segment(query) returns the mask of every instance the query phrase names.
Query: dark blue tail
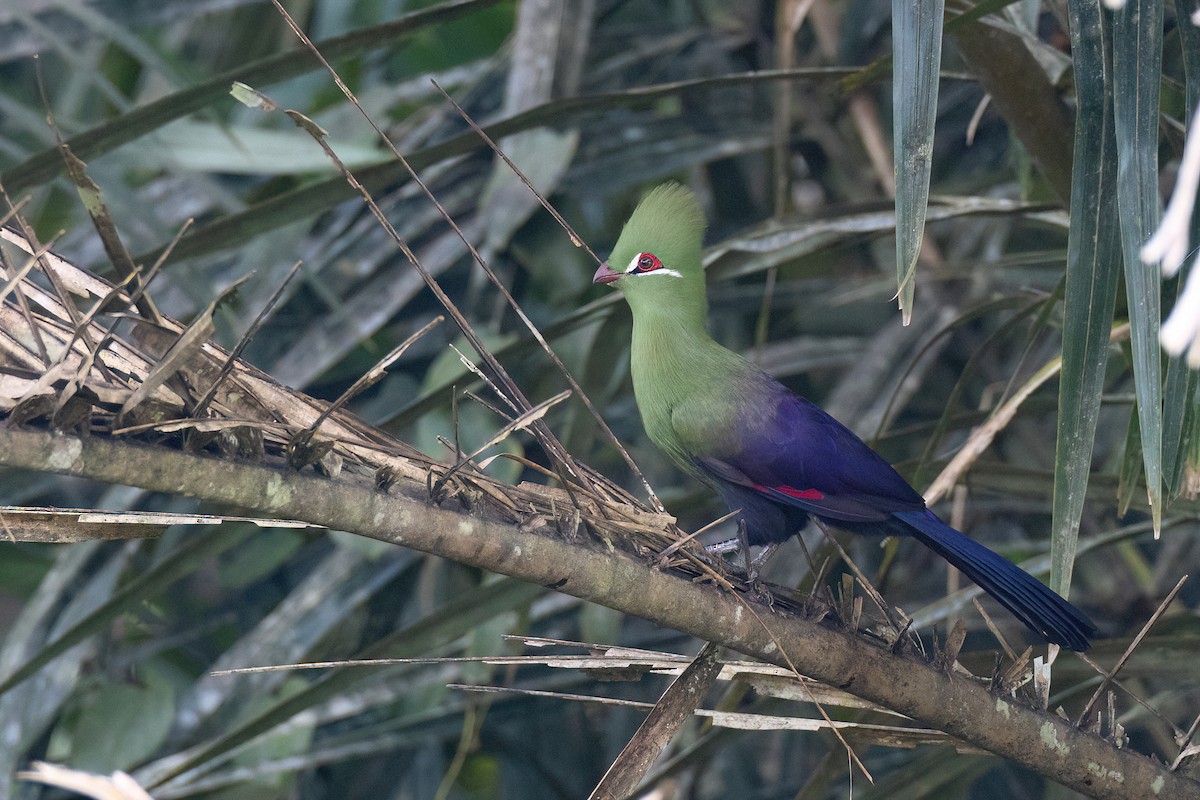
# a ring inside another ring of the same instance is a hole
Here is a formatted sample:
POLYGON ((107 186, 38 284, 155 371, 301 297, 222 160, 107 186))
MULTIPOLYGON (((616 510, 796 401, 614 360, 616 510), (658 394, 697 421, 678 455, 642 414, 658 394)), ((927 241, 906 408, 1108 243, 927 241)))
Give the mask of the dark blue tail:
POLYGON ((909 526, 911 535, 956 567, 1029 627, 1047 640, 1075 651, 1086 651, 1089 647, 1089 639, 1097 633, 1095 626, 1083 613, 1043 584, 1003 557, 989 550, 943 522, 929 510, 905 512, 894 512, 893 516, 909 526))

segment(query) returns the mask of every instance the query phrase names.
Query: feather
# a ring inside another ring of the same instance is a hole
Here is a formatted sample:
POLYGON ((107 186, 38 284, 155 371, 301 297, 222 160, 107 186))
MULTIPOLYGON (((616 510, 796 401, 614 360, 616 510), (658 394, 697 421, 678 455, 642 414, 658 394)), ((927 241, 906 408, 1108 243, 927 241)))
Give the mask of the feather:
POLYGON ((917 512, 898 512, 894 516, 907 525, 910 534, 953 565, 1011 612, 1027 626, 1041 634, 1047 640, 1076 651, 1087 651, 1091 637, 1097 634, 1096 626, 1070 603, 1012 563, 943 522, 929 510, 917 512))

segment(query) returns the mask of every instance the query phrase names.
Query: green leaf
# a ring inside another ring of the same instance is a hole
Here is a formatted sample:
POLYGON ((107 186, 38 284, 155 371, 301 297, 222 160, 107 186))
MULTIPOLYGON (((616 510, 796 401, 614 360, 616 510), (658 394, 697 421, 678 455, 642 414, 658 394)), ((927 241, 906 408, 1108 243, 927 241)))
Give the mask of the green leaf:
POLYGON ((1169 359, 1164 393, 1164 426, 1163 430, 1164 458, 1164 483, 1168 500, 1174 500, 1181 490, 1188 443, 1185 433, 1191 428, 1190 420, 1195 408, 1192 399, 1195 395, 1198 387, 1197 373, 1187 367, 1185 360, 1181 357, 1169 359))
POLYGON ((1075 138, 1066 280, 1063 340, 1063 369, 1060 384, 1053 499, 1051 587, 1065 596, 1069 587, 1088 482, 1121 260, 1116 194, 1116 159, 1112 109, 1111 48, 1099 4, 1085 0, 1071 0, 1068 5, 1078 109, 1075 138))
POLYGON ((1157 226, 1159 218, 1158 147, 1159 89, 1161 71, 1163 10, 1162 0, 1133 0, 1115 13, 1113 28, 1113 106, 1118 165, 1117 196, 1131 334, 1133 370, 1142 456, 1149 502, 1156 534, 1161 527, 1162 507, 1163 418, 1162 359, 1159 343, 1162 273, 1158 264, 1143 264, 1138 252, 1157 226))
POLYGON ((1200 26, 1188 24, 1190 17, 1200 9, 1200 3, 1196 0, 1176 0, 1176 13, 1179 20, 1176 29, 1179 33, 1182 46, 1182 55, 1186 85, 1186 108, 1190 111, 1195 109, 1200 102, 1200 26))
POLYGON ((196 569, 199 559, 208 558, 235 543, 244 533, 244 526, 220 525, 196 535, 184 546, 176 550, 113 594, 75 624, 37 652, 20 666, 0 679, 0 695, 36 673, 51 660, 93 634, 106 630, 111 620, 134 607, 144 599, 196 569))
POLYGON ((143 671, 141 685, 114 683, 101 684, 84 700, 77 719, 70 721, 72 747, 70 763, 73 768, 105 773, 118 769, 128 770, 154 753, 169 733, 175 712, 174 691, 166 677, 152 669, 143 671))
MULTIPOLYGON (((225 98, 232 82, 239 81, 258 87, 271 84, 321 68, 306 48, 298 48, 252 62, 227 71, 196 86, 173 93, 71 137, 65 142, 79 158, 86 161, 158 129, 170 122, 225 98)), ((396 38, 447 22, 460 16, 495 4, 499 0, 457 0, 402 16, 393 21, 319 42, 317 46, 327 59, 338 59, 393 42, 396 38)), ((63 165, 59 149, 55 146, 45 150, 0 175, 0 182, 14 196, 49 180, 62 171, 63 165)))
POLYGON ((1117 498, 1117 517, 1123 517, 1128 512, 1142 467, 1141 434, 1138 409, 1135 405, 1131 412, 1127 432, 1124 452, 1120 464, 1117 498))
MULTIPOLYGON (((612 109, 647 107, 667 98, 730 86, 753 85, 789 78, 805 77, 828 82, 845 73, 844 69, 807 69, 746 72, 689 81, 676 81, 622 91, 572 97, 543 104, 483 126, 484 132, 493 140, 547 125, 568 125, 612 109)), ((230 249, 253 239, 259 234, 293 223, 306 216, 314 216, 359 195, 342 176, 320 180, 274 196, 189 231, 172 250, 168 263, 230 249)), ((440 162, 483 148, 484 144, 475 131, 467 131, 404 155, 410 166, 418 173, 440 162)), ((357 170, 355 177, 371 194, 395 189, 411 180, 404 164, 390 160, 357 170)), ((163 253, 163 248, 136 256, 139 263, 152 263, 163 253)), ((713 158, 710 152, 688 164, 713 158)), ((661 164, 665 157, 660 154, 657 159, 661 164)))
MULTIPOLYGON (((359 653, 358 658, 383 658, 422 657, 458 638, 482 622, 529 603, 545 591, 542 587, 524 583, 510 578, 502 578, 460 595, 436 613, 425 616, 409 627, 396 632, 359 653)), ((239 725, 231 727, 181 761, 173 760, 163 765, 165 771, 150 775, 138 775, 146 784, 159 785, 190 770, 213 762, 313 706, 336 695, 374 671, 367 668, 336 668, 298 692, 272 703, 268 709, 239 725)))
MULTIPOLYGON (((142 166, 165 168, 174 166, 197 172, 211 172, 235 175, 285 175, 299 173, 334 173, 336 168, 310 136, 299 130, 277 130, 243 125, 225 126, 191 120, 183 120, 171 123, 135 145, 142 166)), ((356 169, 379 161, 383 157, 381 148, 370 141, 350 141, 331 136, 328 141, 348 168, 356 169)))
POLYGON ((930 182, 939 82, 944 5, 944 0, 892 0, 894 71, 893 94, 893 140, 896 193, 896 236, 899 303, 905 326, 910 322, 915 288, 914 275, 923 237, 930 182))
MULTIPOLYGON (((61 634, 62 629, 71 627, 95 605, 110 596, 126 559, 121 553, 114 554, 92 574, 97 554, 103 545, 99 542, 86 542, 58 550, 53 565, 28 602, 10 623, 0 646, 0 669, 7 670, 39 651, 45 641, 61 634)), ((41 738, 54 721, 78 679, 83 663, 95 656, 95 648, 86 644, 60 652, 58 659, 48 659, 38 673, 38 680, 23 691, 0 696, 0 718, 4 719, 5 747, 0 748, 0 776, 8 776, 23 765, 22 757, 28 747, 41 738)), ((0 786, 8 794, 6 781, 0 777, 0 786)))

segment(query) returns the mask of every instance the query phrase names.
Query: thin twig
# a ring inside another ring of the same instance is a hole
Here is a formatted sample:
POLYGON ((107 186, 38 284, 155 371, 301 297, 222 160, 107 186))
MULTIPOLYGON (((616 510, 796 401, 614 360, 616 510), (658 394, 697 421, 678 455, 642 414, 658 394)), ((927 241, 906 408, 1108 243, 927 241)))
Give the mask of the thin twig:
POLYGON ((904 624, 895 618, 887 602, 873 585, 832 534, 824 522, 819 517, 811 516, 812 520, 822 532, 857 578, 860 583, 889 623, 896 631, 901 632, 908 629, 909 625, 904 624))
POLYGON ((322 423, 347 402, 359 393, 374 384, 386 374, 385 370, 417 341, 445 319, 438 315, 408 337, 382 358, 371 368, 361 376, 334 401, 325 408, 308 428, 299 435, 303 437, 310 437, 316 433, 322 423))
POLYGON ((599 267, 602 261, 557 210, 532 184, 525 174, 502 150, 499 146, 474 120, 435 79, 431 78, 431 83, 455 109, 472 130, 476 133, 527 187, 543 207, 567 233, 573 245, 582 248, 599 267))
MULTIPOLYGON (((25 318, 43 364, 49 367, 51 362, 47 347, 41 335, 40 326, 36 324, 34 316, 26 298, 17 286, 15 293, 15 297, 20 310, 25 318)), ((36 240, 30 236, 31 230, 21 214, 17 213, 18 206, 8 194, 2 182, 0 182, 0 194, 20 228, 20 232, 30 247, 36 251, 40 246, 36 240)), ((0 253, 0 264, 2 264, 2 253, 0 253)))
POLYGON ((1016 661, 1017 656, 990 616, 984 608, 977 597, 972 597, 972 601, 976 609, 984 620, 985 624, 997 640, 1007 656, 1012 661, 1016 661))
POLYGON ((194 417, 202 417, 209 404, 215 396, 217 389, 232 370, 244 349, 265 323, 286 288, 297 273, 302 262, 297 261, 269 298, 246 331, 229 354, 213 382, 197 404, 192 413, 194 417))
POLYGON ((735 509, 712 521, 694 532, 689 534, 678 540, 658 554, 656 558, 660 562, 672 555, 689 543, 728 520, 741 513, 741 509, 735 509))
POLYGON ((526 428, 542 417, 553 406, 567 399, 570 395, 570 391, 564 391, 546 400, 502 426, 487 442, 468 455, 462 457, 457 440, 454 444, 456 463, 435 483, 435 488, 446 481, 465 465, 470 463, 487 449, 501 442, 514 432, 526 428))
MULTIPOLYGON (((598 410, 538 329, 471 243, 463 238, 474 258, 510 305, 577 394, 608 439, 615 447, 645 489, 654 509, 660 512, 665 509, 644 474, 615 434, 607 424, 598 410)), ((436 80, 431 79, 432 83, 468 124, 520 179, 565 231, 575 246, 582 247, 598 265, 601 261, 564 218, 532 184, 526 176, 498 145, 445 90, 436 80)))
POLYGON ((1076 726, 1080 726, 1104 692, 1113 681, 1119 672, 1148 633, 1153 624, 1160 618, 1182 588, 1189 576, 1185 574, 1168 594, 1131 642, 1112 669, 1104 674, 1104 678, 1093 694, 1075 721, 1076 726))
MULTIPOLYGON (((310 133, 354 189, 364 197, 372 213, 415 268, 474 348, 511 395, 516 412, 528 411, 532 405, 504 368, 483 342, 468 321, 388 220, 367 190, 337 156, 325 140, 324 131, 298 112, 286 111, 288 115, 303 129, 310 133)), ((451 218, 436 200, 417 172, 365 110, 332 66, 298 25, 278 0, 271 0, 277 10, 293 32, 327 70, 339 89, 356 108, 417 184, 434 202, 452 226, 457 227, 451 218)), ((538 422, 533 427, 534 434, 554 464, 572 475, 579 474, 574 459, 544 423, 538 422)))

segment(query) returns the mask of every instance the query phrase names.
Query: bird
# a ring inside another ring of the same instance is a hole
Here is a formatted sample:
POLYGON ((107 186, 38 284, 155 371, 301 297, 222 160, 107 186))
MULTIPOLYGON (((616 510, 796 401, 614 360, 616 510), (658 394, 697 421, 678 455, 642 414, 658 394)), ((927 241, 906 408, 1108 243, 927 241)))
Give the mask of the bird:
POLYGON ((701 253, 706 219, 697 195, 680 184, 668 181, 645 194, 622 229, 608 260, 596 270, 592 281, 619 289, 632 312, 630 366, 636 403, 648 438, 677 465, 712 488, 736 516, 742 540, 753 546, 775 546, 798 534, 810 520, 858 534, 912 537, 957 568, 1044 640, 1075 651, 1086 651, 1098 629, 1084 613, 1016 565, 942 521, 908 482, 863 440, 814 403, 798 395, 741 356, 715 341, 708 332, 706 285, 701 253))

